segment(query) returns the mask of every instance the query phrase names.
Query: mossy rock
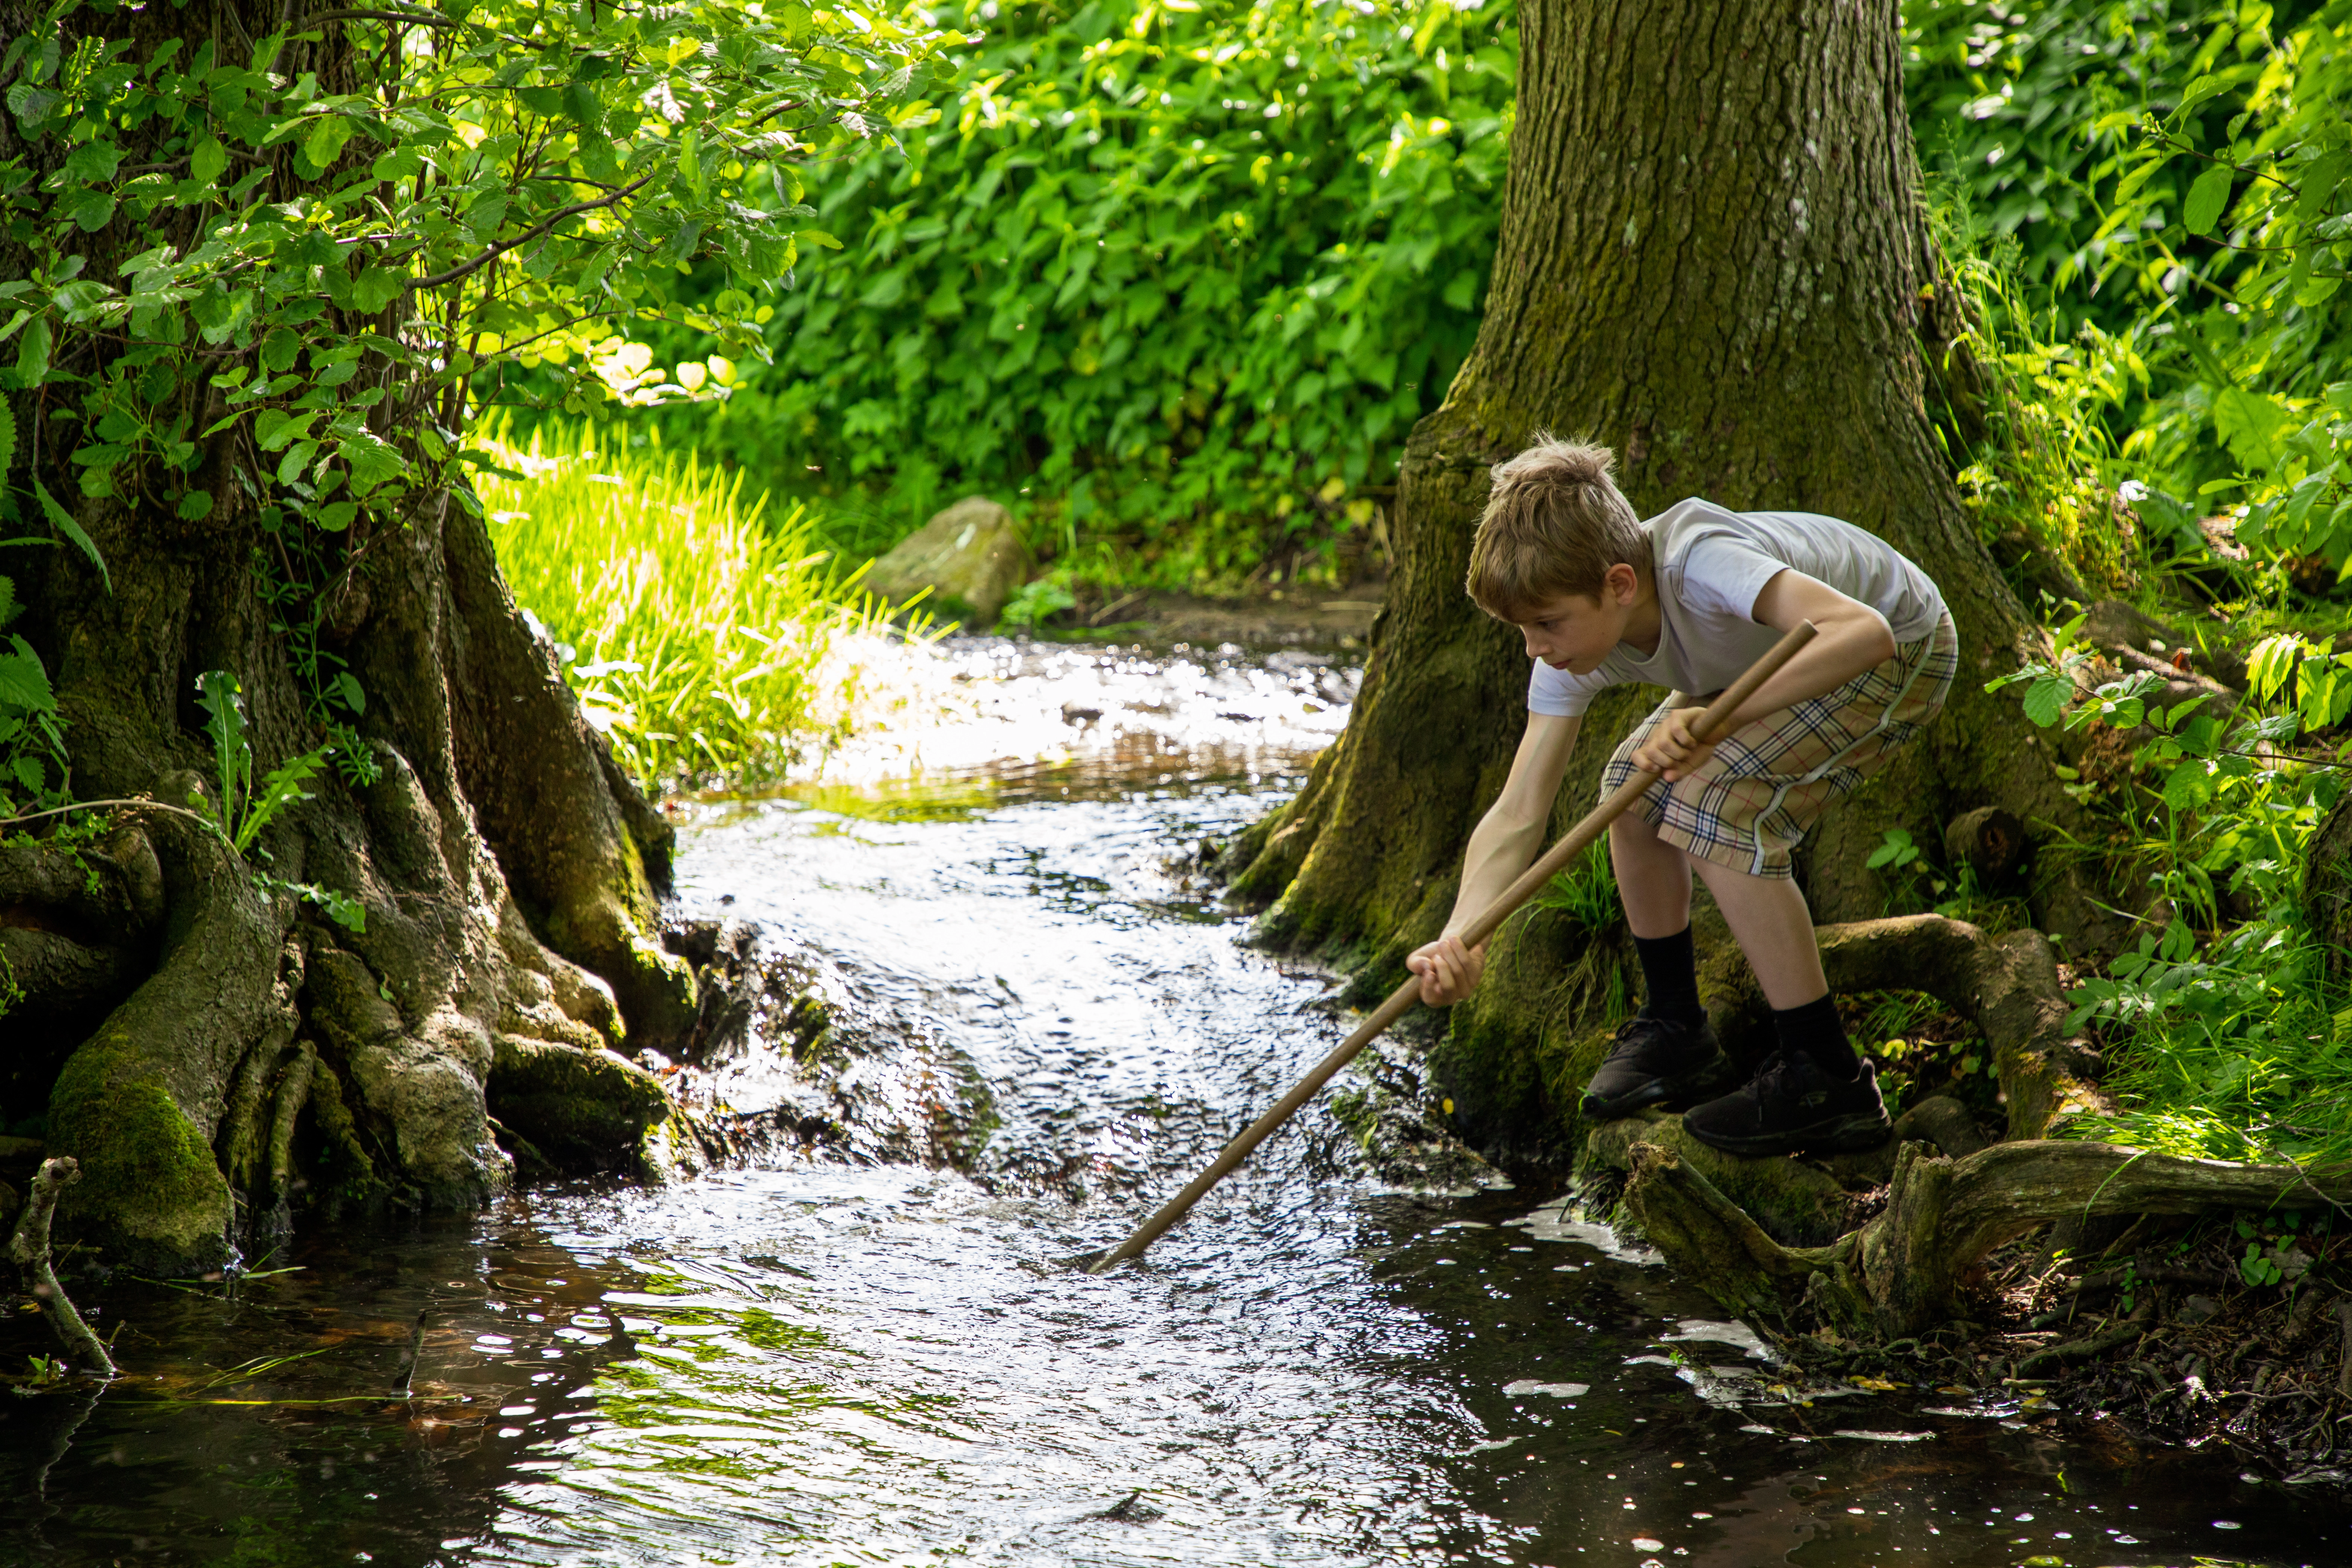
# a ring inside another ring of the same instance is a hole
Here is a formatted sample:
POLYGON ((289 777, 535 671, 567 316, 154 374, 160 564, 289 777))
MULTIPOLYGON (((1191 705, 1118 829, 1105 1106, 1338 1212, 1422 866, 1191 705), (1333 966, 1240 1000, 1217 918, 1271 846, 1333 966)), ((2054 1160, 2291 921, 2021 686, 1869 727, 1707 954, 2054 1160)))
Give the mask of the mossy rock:
POLYGON ((922 528, 872 564, 866 585, 894 605, 904 604, 929 588, 931 597, 924 602, 941 616, 961 618, 975 630, 992 626, 1010 596, 1026 577, 1032 563, 1006 508, 984 497, 968 497, 939 512, 922 528))

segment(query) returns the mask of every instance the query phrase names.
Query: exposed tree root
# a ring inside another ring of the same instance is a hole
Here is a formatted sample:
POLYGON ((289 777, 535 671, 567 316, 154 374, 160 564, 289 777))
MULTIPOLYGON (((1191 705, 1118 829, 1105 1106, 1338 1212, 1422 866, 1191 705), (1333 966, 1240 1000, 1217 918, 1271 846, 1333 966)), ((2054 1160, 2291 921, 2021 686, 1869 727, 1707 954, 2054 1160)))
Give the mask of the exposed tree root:
POLYGON ((1961 1290, 1989 1252, 2042 1225, 2068 1215, 2182 1215, 2352 1197, 2352 1173, 2308 1173, 2295 1168, 2183 1159, 2089 1142, 2036 1140, 2000 1143, 1958 1161, 1936 1156, 1916 1142, 1901 1147, 1884 1209, 1865 1225, 1824 1247, 1788 1247, 1776 1241, 1676 1151, 1653 1143, 1635 1145, 1624 1204, 1679 1274, 1735 1311, 1759 1312, 1783 1321, 1801 1309, 1847 1329, 1907 1337, 1961 1314, 1961 1290))
MULTIPOLYGON (((2008 1139, 2042 1138, 2063 1116, 2103 1104, 2090 1079, 2095 1058, 2063 1028, 2067 1011, 2049 941, 2037 931, 2020 931, 1993 938, 1973 925, 1930 913, 1817 927, 1824 971, 1833 993, 1906 989, 1927 993, 1973 1024, 1986 1038, 2007 1108, 2008 1139)), ((1738 948, 1727 942, 1717 950, 1702 979, 1718 1030, 1734 1054, 1759 1057, 1770 1047, 1762 998, 1738 948)))

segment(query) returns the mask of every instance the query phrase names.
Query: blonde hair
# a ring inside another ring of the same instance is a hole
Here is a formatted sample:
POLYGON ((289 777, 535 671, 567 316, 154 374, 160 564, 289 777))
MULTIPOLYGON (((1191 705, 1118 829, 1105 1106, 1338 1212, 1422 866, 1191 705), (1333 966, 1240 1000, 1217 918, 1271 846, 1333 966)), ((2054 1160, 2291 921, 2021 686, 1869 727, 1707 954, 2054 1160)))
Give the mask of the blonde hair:
POLYGON ((1491 489, 1472 547, 1465 589, 1485 611, 1503 620, 1524 619, 1538 607, 1569 594, 1600 598, 1611 566, 1626 563, 1646 579, 1652 569, 1651 542, 1634 511, 1611 479, 1614 455, 1605 446, 1563 441, 1539 430, 1528 448, 1491 470, 1491 489))

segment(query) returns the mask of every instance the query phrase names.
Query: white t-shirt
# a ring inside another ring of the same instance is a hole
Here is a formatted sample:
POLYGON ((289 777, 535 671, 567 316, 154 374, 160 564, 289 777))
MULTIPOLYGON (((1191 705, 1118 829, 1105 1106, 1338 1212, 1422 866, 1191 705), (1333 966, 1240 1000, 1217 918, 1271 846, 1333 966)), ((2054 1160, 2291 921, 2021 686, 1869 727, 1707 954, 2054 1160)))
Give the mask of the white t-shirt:
POLYGON ((1939 590, 1921 570, 1884 541, 1852 524, 1828 516, 1800 512, 1735 513, 1694 497, 1643 523, 1650 533, 1662 631, 1655 653, 1647 657, 1622 641, 1591 673, 1577 675, 1534 660, 1528 700, 1529 711, 1549 716, 1579 716, 1601 689, 1620 683, 1649 683, 1699 696, 1726 689, 1783 634, 1751 618, 1756 599, 1768 581, 1791 568, 1881 612, 1900 643, 1927 636, 1946 609, 1939 590))

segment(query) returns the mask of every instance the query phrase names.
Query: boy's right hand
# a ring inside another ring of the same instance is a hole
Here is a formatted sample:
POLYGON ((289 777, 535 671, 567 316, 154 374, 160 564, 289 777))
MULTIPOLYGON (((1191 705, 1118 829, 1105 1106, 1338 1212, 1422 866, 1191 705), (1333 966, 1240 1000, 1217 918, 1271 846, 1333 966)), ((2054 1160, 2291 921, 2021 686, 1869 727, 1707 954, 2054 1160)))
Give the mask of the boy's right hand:
POLYGON ((1486 963, 1484 946, 1466 948, 1457 936, 1448 935, 1415 950, 1407 959, 1408 969, 1421 978, 1421 994, 1423 1004, 1434 1006, 1450 1005, 1464 1000, 1476 988, 1486 963))

